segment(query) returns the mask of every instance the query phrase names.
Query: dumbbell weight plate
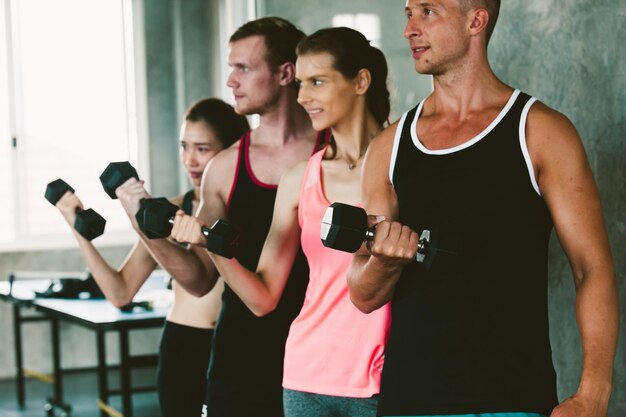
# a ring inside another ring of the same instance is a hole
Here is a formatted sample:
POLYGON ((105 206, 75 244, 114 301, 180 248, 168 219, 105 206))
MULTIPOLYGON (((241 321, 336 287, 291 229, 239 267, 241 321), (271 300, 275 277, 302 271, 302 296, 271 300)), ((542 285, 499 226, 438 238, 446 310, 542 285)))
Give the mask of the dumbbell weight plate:
POLYGON ((135 216, 139 226, 142 231, 149 239, 164 238, 168 237, 171 233, 172 227, 170 220, 176 213, 179 208, 164 197, 141 200, 140 207, 135 216))
POLYGON ((321 229, 321 239, 324 246, 343 251, 354 253, 360 248, 363 242, 367 237, 367 213, 361 208, 356 207, 340 203, 332 203, 327 209, 322 220, 321 229))
MULTIPOLYGON (((76 213, 76 218, 74 224, 74 229, 85 238, 90 241, 103 234, 105 229, 106 221, 103 217, 92 209, 82 210, 78 209, 76 213)), ((60 178, 49 183, 46 188, 45 195, 46 200, 55 206, 64 194, 68 191, 74 193, 75 190, 68 184, 60 178)))
POLYGON ((133 166, 128 162, 124 161, 125 162, 114 162, 110 163, 99 177, 102 185, 106 193, 113 199, 117 199, 115 192, 118 187, 131 178, 139 179, 137 172, 133 166))

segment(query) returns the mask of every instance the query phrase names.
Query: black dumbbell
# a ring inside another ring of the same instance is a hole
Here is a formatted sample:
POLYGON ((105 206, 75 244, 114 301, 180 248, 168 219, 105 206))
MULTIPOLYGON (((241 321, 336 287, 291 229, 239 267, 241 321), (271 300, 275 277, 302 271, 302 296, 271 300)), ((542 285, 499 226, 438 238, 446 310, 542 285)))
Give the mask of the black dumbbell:
MULTIPOLYGON (((149 239, 164 238, 168 237, 171 233, 175 213, 180 208, 164 198, 141 199, 140 207, 135 216, 141 230, 149 239)), ((231 259, 236 252, 241 240, 241 230, 235 225, 225 220, 219 219, 210 229, 205 227, 201 230, 207 241, 207 249, 212 252, 231 259)), ((137 172, 129 162, 111 162, 99 177, 105 191, 112 199, 117 198, 115 190, 130 178, 139 179, 137 172)))
POLYGON ((135 178, 139 181, 139 177, 134 167, 129 162, 123 161, 125 162, 114 162, 110 163, 99 177, 102 185, 106 193, 113 199, 117 199, 115 192, 118 187, 131 178, 135 178))
MULTIPOLYGON (((88 240, 92 240, 97 237, 103 234, 105 228, 106 220, 100 215, 92 209, 77 209, 77 215, 74 223, 74 227, 76 231, 88 240)), ((68 191, 74 193, 74 189, 61 179, 58 179, 48 184, 45 193, 45 197, 52 205, 56 205, 62 196, 68 191)))
MULTIPOLYGON (((165 238, 170 235, 174 221, 174 217, 179 207, 170 202, 167 198, 161 198, 142 199, 140 207, 135 217, 142 232, 150 239, 161 238, 165 238)), ((241 242, 241 229, 234 224, 224 219, 218 219, 211 228, 202 227, 202 232, 206 239, 206 247, 211 252, 227 258, 231 258, 236 254, 241 242)))
MULTIPOLYGON (((343 251, 353 253, 359 249, 364 241, 373 241, 375 231, 367 226, 367 214, 364 209, 341 203, 333 203, 328 207, 323 218, 321 228, 321 239, 324 246, 343 251)), ((419 239, 416 261, 422 264, 426 269, 430 269, 435 259, 439 256, 444 256, 453 262, 461 254, 462 248, 459 241, 449 236, 444 249, 440 244, 440 235, 434 230, 423 230, 419 239)))

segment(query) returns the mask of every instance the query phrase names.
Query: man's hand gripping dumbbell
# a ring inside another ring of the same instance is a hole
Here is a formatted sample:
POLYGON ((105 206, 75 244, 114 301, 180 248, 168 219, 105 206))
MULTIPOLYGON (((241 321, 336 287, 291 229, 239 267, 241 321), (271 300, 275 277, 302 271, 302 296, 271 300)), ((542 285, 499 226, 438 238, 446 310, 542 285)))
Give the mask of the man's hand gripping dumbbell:
MULTIPOLYGON (((324 246, 339 250, 353 253, 357 251, 364 242, 370 242, 374 241, 375 228, 368 227, 368 216, 364 209, 341 203, 334 203, 326 210, 321 227, 321 239, 324 246)), ((419 237, 413 232, 408 247, 414 247, 411 251, 415 253, 415 260, 420 263, 427 269, 431 268, 436 258, 443 257, 453 261, 461 254, 461 247, 458 241, 455 241, 449 236, 447 244, 440 245, 440 236, 436 230, 423 230, 419 237)))
POLYGON ((209 251, 231 259, 235 254, 239 246, 241 238, 241 232, 238 227, 225 220, 219 220, 210 228, 203 226, 195 217, 187 215, 178 207, 165 198, 151 198, 143 186, 143 181, 139 180, 136 170, 127 162, 113 162, 107 167, 100 177, 104 189, 111 198, 119 198, 127 212, 136 220, 137 226, 148 239, 165 238, 170 236, 177 241, 206 247, 209 251))

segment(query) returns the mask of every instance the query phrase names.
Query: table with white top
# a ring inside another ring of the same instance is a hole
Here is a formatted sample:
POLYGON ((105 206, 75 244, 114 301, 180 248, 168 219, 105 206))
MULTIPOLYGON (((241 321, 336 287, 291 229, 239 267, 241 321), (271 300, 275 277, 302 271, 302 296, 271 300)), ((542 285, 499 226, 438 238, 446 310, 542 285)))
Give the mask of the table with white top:
POLYGON ((122 412, 125 417, 132 417, 132 393, 151 390, 155 387, 133 388, 131 382, 131 369, 135 366, 156 363, 156 355, 130 356, 129 332, 133 330, 158 327, 162 326, 171 304, 171 291, 167 289, 163 270, 153 272, 133 301, 151 301, 153 309, 149 310, 136 308, 129 312, 123 312, 104 299, 75 299, 37 298, 35 292, 43 292, 49 287, 51 279, 78 275, 67 273, 22 272, 13 274, 14 280, 11 286, 8 281, 0 282, 0 298, 13 304, 14 333, 16 364, 17 403, 23 408, 25 396, 24 389, 23 342, 21 328, 24 323, 35 321, 49 321, 51 325, 54 396, 46 405, 49 415, 55 415, 53 409, 57 408, 57 413, 70 415, 70 407, 63 403, 61 356, 61 344, 59 328, 59 320, 73 323, 94 331, 96 335, 97 367, 99 396, 98 405, 101 410, 101 415, 121 415, 108 404, 109 396, 119 394, 122 400, 122 412), (107 373, 105 334, 111 330, 119 333, 120 368, 120 390, 109 388, 107 373), (40 313, 36 316, 21 314, 23 309, 33 309, 40 313))

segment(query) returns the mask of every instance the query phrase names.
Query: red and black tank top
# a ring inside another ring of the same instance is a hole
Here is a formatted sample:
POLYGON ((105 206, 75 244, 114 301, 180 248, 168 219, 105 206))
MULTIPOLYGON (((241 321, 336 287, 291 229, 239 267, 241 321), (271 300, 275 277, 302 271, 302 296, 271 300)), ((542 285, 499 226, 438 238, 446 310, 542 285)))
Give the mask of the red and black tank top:
MULTIPOLYGON (((263 317, 257 317, 248 309, 240 298, 226 284, 222 299, 223 303, 214 334, 212 357, 209 373, 209 386, 216 381, 235 387, 239 393, 260 399, 272 395, 282 398, 282 374, 285 343, 290 324, 300 311, 308 282, 308 266, 301 249, 297 255, 289 278, 278 306, 273 312, 263 317)), ((228 219, 241 227, 243 236, 240 253, 236 256, 239 262, 249 270, 255 271, 267 235, 271 225, 277 185, 265 184, 256 178, 252 170, 249 158, 250 131, 242 137, 239 148, 239 156, 235 179, 228 203, 228 219)), ((312 154, 328 141, 329 131, 319 132, 312 154)))

